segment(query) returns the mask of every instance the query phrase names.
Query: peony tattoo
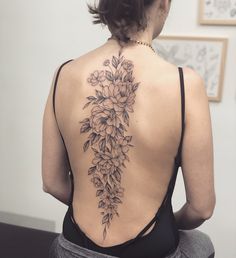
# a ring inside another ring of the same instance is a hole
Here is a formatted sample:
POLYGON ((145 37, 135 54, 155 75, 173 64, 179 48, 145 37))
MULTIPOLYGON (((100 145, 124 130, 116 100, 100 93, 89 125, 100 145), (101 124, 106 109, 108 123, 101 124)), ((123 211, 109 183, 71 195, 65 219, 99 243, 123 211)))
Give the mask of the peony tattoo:
POLYGON ((88 169, 88 173, 91 177, 91 181, 96 189, 96 195, 99 199, 98 208, 102 209, 102 224, 104 224, 103 237, 105 239, 109 227, 115 214, 119 217, 118 208, 118 204, 122 203, 122 198, 124 195, 124 189, 121 185, 121 176, 123 172, 122 168, 126 168, 125 161, 129 161, 128 152, 130 147, 135 146, 131 144, 132 136, 126 135, 127 130, 126 127, 129 126, 129 112, 133 112, 133 105, 135 101, 135 92, 138 88, 139 84, 134 82, 133 71, 133 64, 130 60, 126 60, 120 51, 118 57, 113 56, 111 60, 108 59, 103 62, 104 70, 97 70, 91 73, 87 80, 90 85, 95 88, 95 95, 87 97, 88 101, 83 108, 84 109, 91 105, 91 116, 79 122, 83 124, 80 129, 80 133, 90 133, 83 147, 84 152, 90 147, 94 153, 91 167, 88 169))

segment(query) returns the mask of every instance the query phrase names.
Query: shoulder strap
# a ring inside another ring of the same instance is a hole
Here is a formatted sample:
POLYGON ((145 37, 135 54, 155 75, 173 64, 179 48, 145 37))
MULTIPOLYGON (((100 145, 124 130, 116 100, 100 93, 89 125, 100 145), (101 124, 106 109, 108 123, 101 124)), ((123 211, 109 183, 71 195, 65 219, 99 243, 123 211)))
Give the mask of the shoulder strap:
MULTIPOLYGON (((55 97, 57 84, 60 72, 63 66, 67 64, 68 63, 74 59, 70 59, 62 64, 61 65, 58 70, 56 75, 55 80, 53 87, 53 109, 55 118, 58 128, 60 135, 66 150, 67 159, 69 160, 67 149, 61 132, 57 122, 55 108, 55 97)), ((71 181, 71 193, 69 202, 69 206, 72 205, 74 189, 73 177, 73 173, 70 167, 70 173, 69 173, 71 181)))
POLYGON ((58 70, 56 75, 54 84, 53 89, 53 108, 55 117, 56 119, 55 104, 55 96, 57 84, 60 72, 63 66, 67 64, 68 63, 74 59, 71 59, 67 61, 62 64, 61 65, 58 70))
POLYGON ((55 103, 56 89, 59 76, 61 70, 63 66, 67 64, 69 62, 73 60, 72 58, 71 60, 69 60, 65 62, 62 64, 61 65, 58 70, 56 74, 56 75, 53 87, 53 98, 52 103, 53 101, 53 109, 55 118, 58 128, 60 134, 63 142, 65 146, 65 143, 63 137, 59 128, 56 116, 55 103))
POLYGON ((178 67, 179 75, 180 79, 180 83, 181 99, 181 136, 179 146, 178 148, 177 159, 179 166, 181 165, 181 155, 183 139, 185 126, 185 93, 184 78, 183 71, 182 67, 178 67))

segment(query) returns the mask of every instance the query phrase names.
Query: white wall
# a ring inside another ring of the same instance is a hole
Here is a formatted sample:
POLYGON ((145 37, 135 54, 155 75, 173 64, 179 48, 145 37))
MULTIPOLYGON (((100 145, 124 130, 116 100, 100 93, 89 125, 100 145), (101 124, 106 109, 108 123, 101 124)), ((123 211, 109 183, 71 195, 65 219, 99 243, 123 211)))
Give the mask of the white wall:
MULTIPOLYGON (((9 0, 0 0, 0 91, 0 177, 0 210, 13 213, 56 221, 56 232, 61 232, 62 221, 67 207, 42 191, 41 170, 41 137, 42 115, 53 74, 57 66, 68 59, 77 57, 105 42, 109 35, 106 29, 102 30, 100 26, 92 25, 90 16, 87 11, 86 1, 80 0, 44 0, 40 1, 32 0, 17 1, 9 0)), ((198 0, 189 1, 175 0, 172 5, 172 9, 163 34, 214 36, 225 36, 230 38, 228 52, 222 103, 210 103, 212 119, 215 154, 215 178, 217 201, 214 217, 199 228, 211 236, 216 248, 216 258, 224 257, 229 258, 236 257, 236 249, 233 245, 236 241, 236 190, 235 186, 236 178, 235 168, 236 148, 236 50, 236 27, 199 26, 197 20, 198 0)), ((179 175, 174 197, 174 206, 176 210, 184 202, 184 190, 181 177, 179 175)))

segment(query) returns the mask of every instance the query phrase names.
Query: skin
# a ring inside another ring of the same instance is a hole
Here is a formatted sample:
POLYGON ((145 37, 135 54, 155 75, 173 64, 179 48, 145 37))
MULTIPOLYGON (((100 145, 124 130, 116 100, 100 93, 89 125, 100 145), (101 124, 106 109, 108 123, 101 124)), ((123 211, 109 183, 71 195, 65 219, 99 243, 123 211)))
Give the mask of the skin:
MULTIPOLYGON (((132 238, 152 219, 163 199, 171 176, 174 163, 174 158, 177 153, 181 132, 181 105, 179 79, 177 67, 165 61, 146 46, 134 44, 127 44, 123 49, 122 55, 128 60, 132 60, 134 65, 133 74, 136 82, 140 82, 133 106, 134 112, 129 113, 129 125, 127 135, 131 135, 133 147, 129 149, 128 156, 131 161, 125 163, 126 167, 122 174, 122 186, 126 190, 122 202, 118 207, 119 217, 114 217, 104 240, 102 233, 104 228, 101 222, 101 217, 95 188, 88 173, 88 169, 94 157, 94 153, 90 147, 86 152, 82 148, 88 138, 88 134, 80 133, 81 125, 80 121, 91 116, 91 107, 84 108, 87 96, 94 96, 95 88, 88 83, 88 76, 96 70, 105 70, 103 63, 106 59, 110 59, 113 55, 117 56, 121 46, 116 40, 112 39, 90 52, 73 60, 62 68, 57 85, 56 100, 56 113, 58 125, 62 133, 67 149, 63 145, 52 109, 52 89, 55 78, 55 74, 46 104, 43 117, 42 174, 43 190, 68 206, 71 191, 69 173, 70 165, 74 175, 74 194, 73 203, 75 220, 82 230, 91 239, 100 246, 109 246, 119 244, 132 238), (69 161, 66 155, 68 151, 69 161)), ((210 114, 208 100, 203 80, 197 73, 188 68, 184 68, 186 108, 185 121, 185 130, 182 153, 182 171, 186 193, 186 202, 180 210, 175 213, 177 225, 180 229, 189 229, 196 228, 212 216, 215 205, 215 196, 213 170, 213 144, 210 114)), ((164 24, 170 8, 169 2, 157 0, 147 11, 149 22, 146 30, 138 33, 129 32, 131 37, 138 40, 149 42, 159 34, 164 24), (156 16, 160 18, 157 22, 156 16)), ((145 234, 152 230, 153 225, 145 234)))

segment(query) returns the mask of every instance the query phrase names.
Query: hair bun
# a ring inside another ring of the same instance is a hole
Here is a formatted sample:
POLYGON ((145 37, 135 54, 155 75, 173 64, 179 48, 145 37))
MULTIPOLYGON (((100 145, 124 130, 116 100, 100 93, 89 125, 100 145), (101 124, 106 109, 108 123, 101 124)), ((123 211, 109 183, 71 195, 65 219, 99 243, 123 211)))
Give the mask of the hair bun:
POLYGON ((102 24, 107 25, 112 34, 116 37, 121 41, 128 42, 129 40, 129 31, 132 29, 138 31, 146 28, 147 24, 146 11, 146 7, 153 3, 156 0, 100 0, 97 7, 94 3, 94 8, 88 4, 89 11, 94 17, 93 24, 102 24))

